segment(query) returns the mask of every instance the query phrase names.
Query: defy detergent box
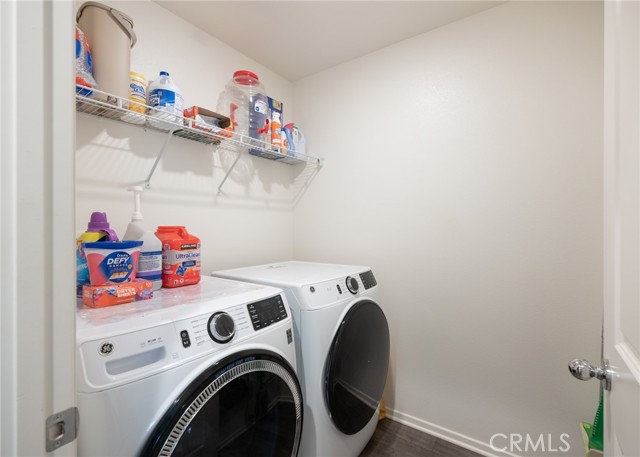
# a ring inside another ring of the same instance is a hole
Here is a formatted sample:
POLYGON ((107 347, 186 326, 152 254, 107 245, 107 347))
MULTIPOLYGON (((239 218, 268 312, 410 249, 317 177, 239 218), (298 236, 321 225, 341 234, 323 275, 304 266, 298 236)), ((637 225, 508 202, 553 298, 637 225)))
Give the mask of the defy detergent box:
POLYGON ((90 283, 93 287, 108 284, 117 284, 130 282, 136 279, 136 274, 142 241, 116 241, 112 242, 103 241, 99 242, 91 242, 82 244, 88 267, 90 283))

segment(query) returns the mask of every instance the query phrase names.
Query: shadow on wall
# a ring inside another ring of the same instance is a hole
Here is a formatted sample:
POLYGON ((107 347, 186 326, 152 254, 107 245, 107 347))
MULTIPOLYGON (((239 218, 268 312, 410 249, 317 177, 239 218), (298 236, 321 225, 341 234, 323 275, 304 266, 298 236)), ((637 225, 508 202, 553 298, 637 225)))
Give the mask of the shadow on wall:
POLYGON ((314 180, 320 172, 322 168, 322 165, 311 163, 305 163, 307 164, 294 166, 294 178, 292 188, 293 193, 292 208, 295 208, 314 180))
MULTIPOLYGON (((181 204, 212 204, 231 207, 246 207, 280 210, 291 210, 297 203, 319 171, 319 167, 313 164, 291 166, 242 153, 239 157, 237 152, 221 145, 217 147, 173 137, 169 141, 150 181, 153 191, 148 198, 153 198, 153 194, 168 203, 181 204), (229 170, 229 174, 220 193, 219 188, 229 170)), ((133 185, 143 184, 147 181, 155 161, 167 140, 168 134, 120 124, 79 114, 76 136, 76 166, 78 193, 95 198, 111 198, 115 189, 125 189, 133 185)))
POLYGON ((268 194, 272 193, 274 185, 283 186, 292 192, 290 208, 293 209, 310 186, 312 182, 320 171, 321 165, 314 163, 305 163, 293 165, 282 163, 275 165, 276 161, 254 157, 249 154, 239 154, 234 150, 229 150, 222 144, 218 149, 222 170, 225 174, 231 169, 228 179, 243 185, 248 193, 249 187, 255 176, 262 183, 264 191, 268 194), (259 166, 262 162, 263 166, 259 166))
MULTIPOLYGON (((163 145, 167 141, 168 134, 153 130, 148 130, 141 126, 135 126, 131 124, 122 124, 78 113, 78 121, 82 118, 82 122, 78 122, 78 128, 76 132, 76 149, 92 148, 109 149, 120 149, 139 158, 151 160, 156 158, 163 145)), ((196 154, 201 154, 203 148, 211 149, 212 147, 191 141, 186 141, 177 137, 172 137, 169 141, 167 150, 162 160, 170 170, 180 172, 189 172, 201 174, 205 173, 212 168, 212 162, 209 160, 209 166, 196 168, 187 166, 190 159, 197 158, 196 154), (180 154, 170 154, 171 150, 179 149, 180 154)))
POLYGON ((169 171, 173 173, 189 173, 198 177, 211 177, 214 169, 212 151, 210 146, 169 137, 168 134, 156 131, 148 131, 142 127, 126 125, 78 113, 76 136, 76 163, 78 179, 93 182, 95 177, 99 175, 99 180, 121 186, 128 186, 145 182, 158 155, 169 138, 166 149, 155 173, 154 178, 162 171, 169 171), (87 173, 87 170, 100 170, 100 173, 87 173))

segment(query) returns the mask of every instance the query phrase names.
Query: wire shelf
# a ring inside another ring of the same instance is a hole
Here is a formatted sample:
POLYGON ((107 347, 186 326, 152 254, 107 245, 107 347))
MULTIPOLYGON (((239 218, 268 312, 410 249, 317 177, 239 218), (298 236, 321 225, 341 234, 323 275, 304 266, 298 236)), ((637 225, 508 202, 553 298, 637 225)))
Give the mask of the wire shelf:
POLYGON ((154 130, 166 133, 189 140, 221 147, 241 153, 247 152, 251 155, 292 165, 303 163, 314 163, 318 165, 322 165, 322 160, 308 155, 290 151, 284 155, 280 150, 265 142, 243 135, 216 127, 201 124, 183 116, 165 113, 149 106, 115 96, 101 91, 80 86, 76 86, 76 111, 140 127, 146 130, 154 130))

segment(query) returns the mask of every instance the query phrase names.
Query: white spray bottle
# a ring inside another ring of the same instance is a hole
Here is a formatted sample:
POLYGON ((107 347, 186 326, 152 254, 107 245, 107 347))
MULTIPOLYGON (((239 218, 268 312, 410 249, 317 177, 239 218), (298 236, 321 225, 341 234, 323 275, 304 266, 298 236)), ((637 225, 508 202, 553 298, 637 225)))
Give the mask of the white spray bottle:
POLYGON ((144 189, 140 186, 135 186, 128 189, 134 193, 134 210, 132 218, 122 239, 128 241, 143 241, 138 262, 137 278, 148 280, 153 282, 153 289, 158 291, 162 286, 162 242, 155 236, 154 232, 149 230, 142 222, 143 218, 140 209, 141 194, 144 189))

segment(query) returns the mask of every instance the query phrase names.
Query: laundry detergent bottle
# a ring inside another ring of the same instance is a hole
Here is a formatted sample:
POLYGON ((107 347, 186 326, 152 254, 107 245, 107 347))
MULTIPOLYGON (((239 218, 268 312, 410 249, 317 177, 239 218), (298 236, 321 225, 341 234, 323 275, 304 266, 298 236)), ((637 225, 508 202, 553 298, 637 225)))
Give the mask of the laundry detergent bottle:
POLYGON ((153 282, 153 290, 159 290, 162 286, 162 242, 157 238, 155 234, 144 225, 141 210, 141 195, 144 189, 140 186, 134 186, 128 190, 133 191, 134 199, 134 210, 131 220, 123 237, 123 241, 141 241, 143 242, 138 260, 138 265, 136 277, 153 282))
POLYGON ((110 241, 118 241, 118 237, 115 231, 111 229, 105 212, 92 212, 87 226, 87 230, 78 237, 76 241, 76 293, 78 297, 82 297, 82 290, 84 285, 90 285, 89 270, 85 253, 82 244, 87 242, 110 241))
POLYGON ((201 246, 199 237, 189 234, 184 226, 159 226, 156 232, 156 236, 162 241, 162 283, 163 287, 170 288, 196 284, 201 280, 201 246))

